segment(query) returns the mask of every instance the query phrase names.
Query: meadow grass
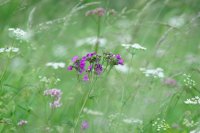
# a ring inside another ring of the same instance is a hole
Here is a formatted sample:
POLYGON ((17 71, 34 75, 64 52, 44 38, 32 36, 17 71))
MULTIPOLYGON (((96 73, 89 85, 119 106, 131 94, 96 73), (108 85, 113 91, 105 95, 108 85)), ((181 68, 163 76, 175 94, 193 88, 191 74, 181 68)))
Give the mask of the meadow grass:
POLYGON ((46 0, 42 1, 34 0, 8 0, 0 1, 0 132, 5 133, 41 133, 45 132, 60 133, 69 133, 73 132, 80 133, 152 133, 156 132, 177 133, 196 133, 200 132, 200 64, 200 43, 199 39, 200 31, 200 2, 197 0, 190 1, 184 0, 180 1, 166 0, 137 0, 133 1, 129 0, 114 0, 94 1, 90 0, 74 1, 60 1, 46 0), (95 51, 102 55, 103 52, 111 52, 114 54, 120 54, 124 61, 124 65, 113 66, 111 70, 105 71, 106 66, 103 66, 103 74, 97 75, 93 74, 89 75, 89 81, 83 81, 81 76, 74 70, 68 72, 68 66, 73 64, 71 60, 76 54, 80 57, 95 51), (92 15, 86 16, 85 13, 101 6, 105 11, 105 15, 92 15), (53 88, 61 89, 61 94, 52 96, 44 95, 44 91, 53 88), (55 107, 48 106, 57 100, 55 107), (138 48, 138 44, 143 48, 138 48))

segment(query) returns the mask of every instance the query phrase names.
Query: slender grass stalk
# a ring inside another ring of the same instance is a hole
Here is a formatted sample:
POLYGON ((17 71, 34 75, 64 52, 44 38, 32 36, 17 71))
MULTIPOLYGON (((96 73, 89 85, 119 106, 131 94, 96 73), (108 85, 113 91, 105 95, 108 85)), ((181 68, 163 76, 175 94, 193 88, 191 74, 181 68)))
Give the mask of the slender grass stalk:
POLYGON ((99 45, 100 32, 101 26, 101 16, 98 17, 97 26, 97 37, 95 47, 95 52, 98 53, 99 45))
POLYGON ((75 124, 73 130, 72 128, 72 133, 75 133, 76 131, 77 126, 80 119, 81 113, 82 115, 83 109, 84 109, 87 102, 89 98, 91 92, 92 92, 94 85, 93 87, 94 82, 91 81, 92 86, 91 84, 90 88, 85 97, 83 103, 79 112, 76 120, 75 119, 75 124))

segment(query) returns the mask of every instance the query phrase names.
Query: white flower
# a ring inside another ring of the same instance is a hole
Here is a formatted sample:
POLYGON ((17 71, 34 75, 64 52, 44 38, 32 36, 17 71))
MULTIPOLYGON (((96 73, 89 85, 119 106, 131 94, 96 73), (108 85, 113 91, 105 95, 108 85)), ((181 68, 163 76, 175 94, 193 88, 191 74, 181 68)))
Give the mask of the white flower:
POLYGON ((30 33, 23 30, 19 28, 9 28, 8 30, 10 33, 11 37, 14 37, 18 40, 24 40, 28 41, 30 39, 31 35, 30 33))
POLYGON ((92 115, 102 116, 104 114, 102 112, 96 111, 90 109, 84 108, 83 111, 84 113, 92 115))
POLYGON ((130 119, 123 119, 123 122, 129 124, 142 124, 144 122, 142 120, 138 119, 132 119, 128 118, 130 119))
POLYGON ((61 62, 49 62, 46 64, 47 67, 51 67, 55 69, 62 68, 66 67, 65 66, 65 63, 61 62))
POLYGON ((27 124, 29 122, 25 120, 21 120, 16 124, 19 126, 23 126, 27 124))
POLYGON ((67 48, 63 45, 55 45, 52 50, 53 50, 53 52, 54 56, 58 57, 62 57, 66 56, 67 52, 67 48))
MULTIPOLYGON (((117 65, 115 66, 116 70, 126 74, 128 73, 130 68, 125 64, 123 65, 117 65)), ((132 70, 131 68, 130 73, 132 70)))
POLYGON ((141 70, 145 75, 147 77, 152 76, 156 78, 156 77, 163 78, 164 76, 163 69, 162 68, 150 69, 140 68, 140 72, 141 70))
POLYGON ((15 53, 19 52, 19 48, 11 47, 7 47, 9 48, 0 48, 0 53, 7 52, 7 53, 11 52, 15 53))
POLYGON ((186 99, 188 100, 184 101, 185 104, 189 104, 193 105, 200 104, 200 100, 199 96, 196 96, 190 99, 186 99))
POLYGON ((89 37, 87 38, 81 39, 76 42, 76 46, 79 47, 83 45, 95 45, 97 42, 98 41, 100 47, 104 47, 106 45, 107 41, 105 38, 99 38, 97 41, 97 37, 89 37))
POLYGON ((146 48, 141 46, 140 44, 136 43, 132 44, 123 44, 121 45, 127 49, 132 48, 138 50, 146 50, 146 48))
POLYGON ((185 23, 185 21, 183 17, 181 16, 174 16, 176 17, 172 17, 169 21, 168 23, 170 26, 178 28, 184 25, 185 23))

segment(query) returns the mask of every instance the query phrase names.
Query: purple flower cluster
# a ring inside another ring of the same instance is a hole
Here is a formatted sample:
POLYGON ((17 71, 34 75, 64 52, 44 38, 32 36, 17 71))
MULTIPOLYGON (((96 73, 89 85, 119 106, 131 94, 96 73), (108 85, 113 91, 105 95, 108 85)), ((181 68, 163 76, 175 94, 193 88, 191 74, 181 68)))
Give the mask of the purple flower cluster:
POLYGON ((89 128, 89 123, 87 121, 83 121, 81 125, 81 128, 84 130, 88 128, 89 128))
POLYGON ((92 15, 103 16, 105 15, 106 11, 104 8, 98 7, 100 8, 97 8, 93 10, 87 11, 85 15, 88 16, 92 15))
POLYGON ((74 56, 72 59, 72 65, 68 66, 68 70, 70 71, 74 70, 73 69, 77 71, 79 75, 80 75, 84 73, 83 80, 85 81, 89 81, 90 75, 93 73, 98 76, 102 74, 103 71, 105 71, 103 66, 105 65, 106 67, 105 69, 109 67, 109 66, 111 67, 115 65, 123 65, 124 61, 119 54, 113 55, 115 54, 109 53, 104 53, 103 55, 99 55, 94 52, 90 53, 89 53, 84 56, 80 58, 78 56, 74 56))
POLYGON ((50 96, 53 97, 53 102, 50 103, 50 107, 52 108, 56 108, 61 107, 62 103, 60 103, 61 95, 62 95, 62 91, 58 89, 48 89, 44 91, 44 95, 46 96, 50 96))

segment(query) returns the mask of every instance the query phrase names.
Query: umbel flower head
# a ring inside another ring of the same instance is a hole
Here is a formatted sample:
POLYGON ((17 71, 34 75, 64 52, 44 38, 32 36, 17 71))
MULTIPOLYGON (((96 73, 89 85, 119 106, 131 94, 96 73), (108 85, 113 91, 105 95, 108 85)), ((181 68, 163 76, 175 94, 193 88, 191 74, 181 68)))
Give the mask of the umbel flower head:
POLYGON ((99 76, 108 69, 110 70, 113 66, 118 65, 122 65, 124 64, 124 60, 122 59, 120 54, 115 54, 117 55, 110 53, 106 53, 108 52, 103 53, 103 55, 96 54, 95 52, 90 52, 92 53, 87 53, 86 55, 82 57, 74 56, 71 61, 71 65, 68 66, 68 70, 70 71, 75 70, 77 72, 78 76, 78 77, 83 74, 84 75, 83 78, 84 81, 89 81, 90 78, 92 74, 99 76))

